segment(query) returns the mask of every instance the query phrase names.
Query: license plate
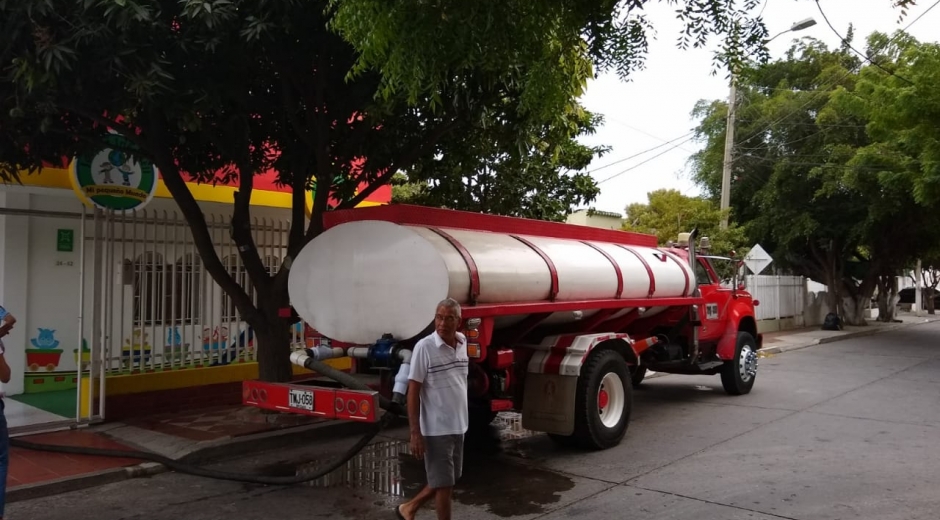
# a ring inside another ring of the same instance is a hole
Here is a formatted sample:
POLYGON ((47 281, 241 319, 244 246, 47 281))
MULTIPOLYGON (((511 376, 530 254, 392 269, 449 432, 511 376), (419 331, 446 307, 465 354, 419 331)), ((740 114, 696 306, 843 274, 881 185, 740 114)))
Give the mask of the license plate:
POLYGON ((314 396, 313 391, 308 390, 294 389, 293 388, 289 390, 289 407, 294 408, 301 409, 309 411, 313 411, 314 407, 314 396))

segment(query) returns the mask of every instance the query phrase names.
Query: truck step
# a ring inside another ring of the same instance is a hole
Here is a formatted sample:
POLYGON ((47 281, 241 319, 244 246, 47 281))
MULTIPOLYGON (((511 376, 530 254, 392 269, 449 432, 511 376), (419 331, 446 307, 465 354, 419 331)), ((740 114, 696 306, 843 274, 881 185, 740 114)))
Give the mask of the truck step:
POLYGON ((704 371, 711 370, 721 366, 725 363, 722 361, 710 361, 708 362, 700 363, 697 365, 700 370, 704 371))

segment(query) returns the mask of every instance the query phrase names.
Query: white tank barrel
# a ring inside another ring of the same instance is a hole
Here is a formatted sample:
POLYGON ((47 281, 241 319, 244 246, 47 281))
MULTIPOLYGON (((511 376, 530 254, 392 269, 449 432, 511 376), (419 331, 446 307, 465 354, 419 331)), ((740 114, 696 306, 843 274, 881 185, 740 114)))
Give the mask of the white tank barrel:
MULTIPOLYGON (((413 338, 431 325, 436 303, 449 296, 466 306, 471 299, 471 273, 464 256, 470 256, 479 276, 476 304, 494 304, 550 300, 553 285, 551 269, 536 249, 509 234, 446 228, 438 228, 464 248, 463 252, 443 236, 430 228, 373 220, 348 222, 330 228, 308 244, 292 263, 289 280, 290 301, 299 315, 321 334, 338 341, 362 344, 371 343, 388 333, 401 340, 413 338)), ((517 235, 546 255, 554 265, 557 277, 555 301, 604 300, 620 297, 633 299, 682 297, 689 294, 694 273, 686 262, 674 256, 668 257, 655 248, 591 241, 589 245, 577 240, 517 235), (613 262, 617 264, 622 276, 622 287, 613 262), (651 295, 651 271, 654 282, 651 295)), ((514 317, 501 323, 512 323, 523 317, 514 317)))

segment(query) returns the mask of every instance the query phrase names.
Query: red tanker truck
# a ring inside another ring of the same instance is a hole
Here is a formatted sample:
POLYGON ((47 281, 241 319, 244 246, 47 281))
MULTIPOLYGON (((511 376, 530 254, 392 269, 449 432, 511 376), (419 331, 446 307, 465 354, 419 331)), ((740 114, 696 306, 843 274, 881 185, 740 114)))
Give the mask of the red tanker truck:
POLYGON ((758 304, 738 283, 737 274, 723 284, 712 262, 735 260, 704 255, 707 238, 698 241, 694 231, 661 248, 654 236, 574 225, 404 205, 388 205, 326 213, 323 232, 292 261, 289 283, 291 303, 297 314, 324 336, 351 347, 320 346, 293 352, 292 362, 349 356, 385 372, 383 388, 372 392, 338 387, 316 379, 283 384, 245 381, 242 394, 245 405, 330 418, 377 422, 380 393, 404 403, 412 345, 432 330, 434 305, 449 296, 462 304, 462 331, 468 338, 471 423, 489 423, 500 410, 521 411, 523 428, 547 433, 558 441, 602 450, 618 444, 625 435, 632 405, 632 388, 640 384, 647 372, 718 375, 727 394, 747 394, 754 385, 762 339, 756 328, 754 306, 758 304))

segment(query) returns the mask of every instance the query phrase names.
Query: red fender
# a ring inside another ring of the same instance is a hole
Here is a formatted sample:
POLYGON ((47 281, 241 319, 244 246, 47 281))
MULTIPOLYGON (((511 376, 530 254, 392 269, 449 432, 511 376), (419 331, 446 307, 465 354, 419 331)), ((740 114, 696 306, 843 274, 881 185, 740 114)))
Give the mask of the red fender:
MULTIPOLYGON (((737 336, 740 329, 740 324, 743 319, 749 318, 756 321, 750 300, 732 299, 730 303, 726 321, 726 326, 725 331, 718 343, 716 355, 723 360, 730 360, 734 358, 737 336)), ((760 348, 760 338, 754 337, 758 343, 757 347, 760 348)))

